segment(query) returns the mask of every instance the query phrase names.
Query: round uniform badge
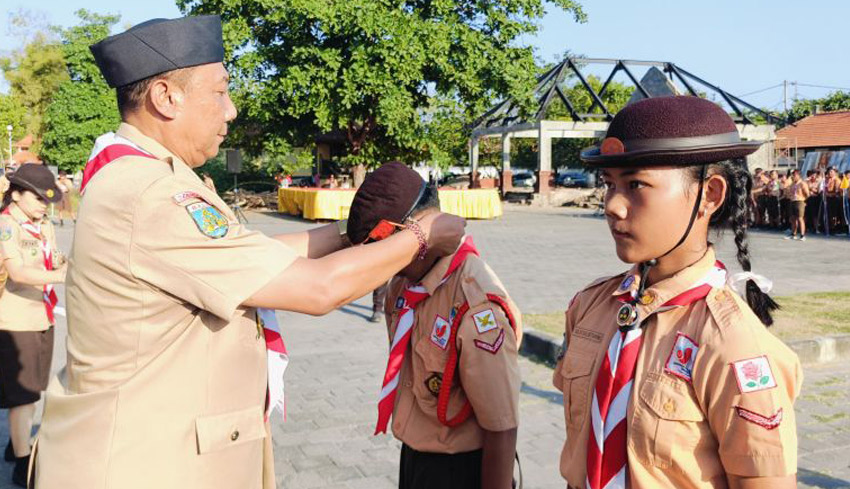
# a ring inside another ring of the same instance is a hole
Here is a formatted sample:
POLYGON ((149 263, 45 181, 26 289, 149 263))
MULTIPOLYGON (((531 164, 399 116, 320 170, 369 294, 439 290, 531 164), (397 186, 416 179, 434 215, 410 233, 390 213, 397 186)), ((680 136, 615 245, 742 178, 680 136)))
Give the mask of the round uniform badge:
POLYGON ((634 324, 636 321, 638 316, 636 308, 631 304, 623 304, 619 310, 617 316, 617 325, 623 327, 628 326, 634 324))
POLYGON ((45 193, 48 199, 50 199, 54 197, 54 191, 51 189, 47 189, 45 193))
POLYGON ((655 300, 655 293, 651 291, 646 291, 640 298, 640 302, 641 304, 646 306, 652 304, 655 300))

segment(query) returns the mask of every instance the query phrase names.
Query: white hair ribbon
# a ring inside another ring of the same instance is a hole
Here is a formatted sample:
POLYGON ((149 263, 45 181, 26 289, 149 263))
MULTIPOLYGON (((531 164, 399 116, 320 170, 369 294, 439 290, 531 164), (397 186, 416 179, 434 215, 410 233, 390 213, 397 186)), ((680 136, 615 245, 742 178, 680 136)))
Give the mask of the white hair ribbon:
POLYGON ((769 279, 761 275, 755 274, 751 272, 741 272, 729 276, 728 281, 727 281, 730 287, 743 297, 746 293, 746 282, 750 280, 754 281, 759 288, 763 293, 767 294, 773 289, 773 282, 769 279))

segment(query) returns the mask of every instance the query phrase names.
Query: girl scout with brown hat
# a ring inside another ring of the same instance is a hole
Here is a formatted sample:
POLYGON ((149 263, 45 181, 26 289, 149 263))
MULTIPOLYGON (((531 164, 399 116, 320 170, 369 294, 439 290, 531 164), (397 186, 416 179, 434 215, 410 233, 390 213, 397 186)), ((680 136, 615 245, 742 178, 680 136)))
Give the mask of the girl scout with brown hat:
POLYGON ((797 356, 767 330, 776 305, 767 295, 771 282, 752 273, 746 234, 751 179, 743 157, 757 150, 760 143, 741 141, 733 121, 717 104, 699 98, 683 96, 647 99, 629 106, 615 116, 601 145, 582 153, 582 160, 601 170, 606 187, 605 213, 619 259, 634 265, 629 272, 596 281, 574 297, 566 313, 566 351, 555 371, 554 384, 563 394, 567 439, 561 455, 561 472, 570 488, 795 488, 797 442, 793 403, 799 392, 803 376, 797 356), (710 229, 731 228, 742 273, 733 274, 717 259, 708 235, 710 229))
POLYGON ((55 236, 52 224, 45 216, 47 205, 61 200, 62 195, 53 175, 45 166, 30 164, 23 166, 10 177, 10 189, 5 193, 0 210, 0 262, 8 274, 5 290, 0 297, 0 408, 9 408, 9 426, 11 436, 5 452, 5 461, 14 461, 13 482, 23 487, 26 483, 30 452, 29 444, 35 406, 48 382, 53 348, 55 313, 58 298, 52 284, 64 282, 66 268, 56 250, 55 236))

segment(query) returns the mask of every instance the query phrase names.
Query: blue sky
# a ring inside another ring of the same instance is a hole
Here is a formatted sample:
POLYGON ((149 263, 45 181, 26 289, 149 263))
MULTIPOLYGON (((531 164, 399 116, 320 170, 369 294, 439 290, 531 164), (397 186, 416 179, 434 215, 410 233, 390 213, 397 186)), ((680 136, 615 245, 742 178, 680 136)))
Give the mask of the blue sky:
MULTIPOLYGON (((589 18, 586 24, 576 24, 570 16, 549 5, 538 35, 523 40, 536 47, 538 56, 545 61, 552 61, 567 50, 591 57, 671 61, 736 95, 742 95, 779 84, 784 80, 797 81, 801 84, 850 88, 850 66, 847 62, 849 44, 845 34, 850 16, 850 3, 845 0, 812 0, 805 2, 785 0, 583 0, 589 18)), ((175 17, 180 15, 173 0, 145 0, 140 2, 40 0, 34 3, 20 0, 4 0, 0 9, 0 52, 19 46, 19 40, 8 36, 7 20, 10 13, 22 8, 38 12, 51 24, 68 25, 75 23, 74 10, 82 7, 97 12, 122 14, 122 25, 130 25, 155 17, 175 17)), ((757 105, 777 109, 782 109, 782 88, 775 88, 743 98, 757 105)), ((799 97, 816 97, 825 95, 829 89, 798 86, 799 97)), ((789 99, 794 95, 794 88, 789 88, 789 99)))

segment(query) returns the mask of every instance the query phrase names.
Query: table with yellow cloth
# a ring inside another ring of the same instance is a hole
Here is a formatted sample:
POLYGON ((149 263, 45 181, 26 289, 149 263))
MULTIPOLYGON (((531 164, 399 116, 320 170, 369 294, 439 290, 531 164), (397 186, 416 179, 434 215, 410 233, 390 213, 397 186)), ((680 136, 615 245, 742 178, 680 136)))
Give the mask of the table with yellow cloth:
MULTIPOLYGON (((347 219, 356 190, 350 189, 285 188, 280 188, 278 194, 278 212, 294 215, 299 215, 311 220, 338 220, 347 219)), ((443 212, 454 214, 465 218, 480 219, 491 219, 502 215, 502 206, 500 197, 497 189, 440 189, 439 193, 441 208, 443 212)))

